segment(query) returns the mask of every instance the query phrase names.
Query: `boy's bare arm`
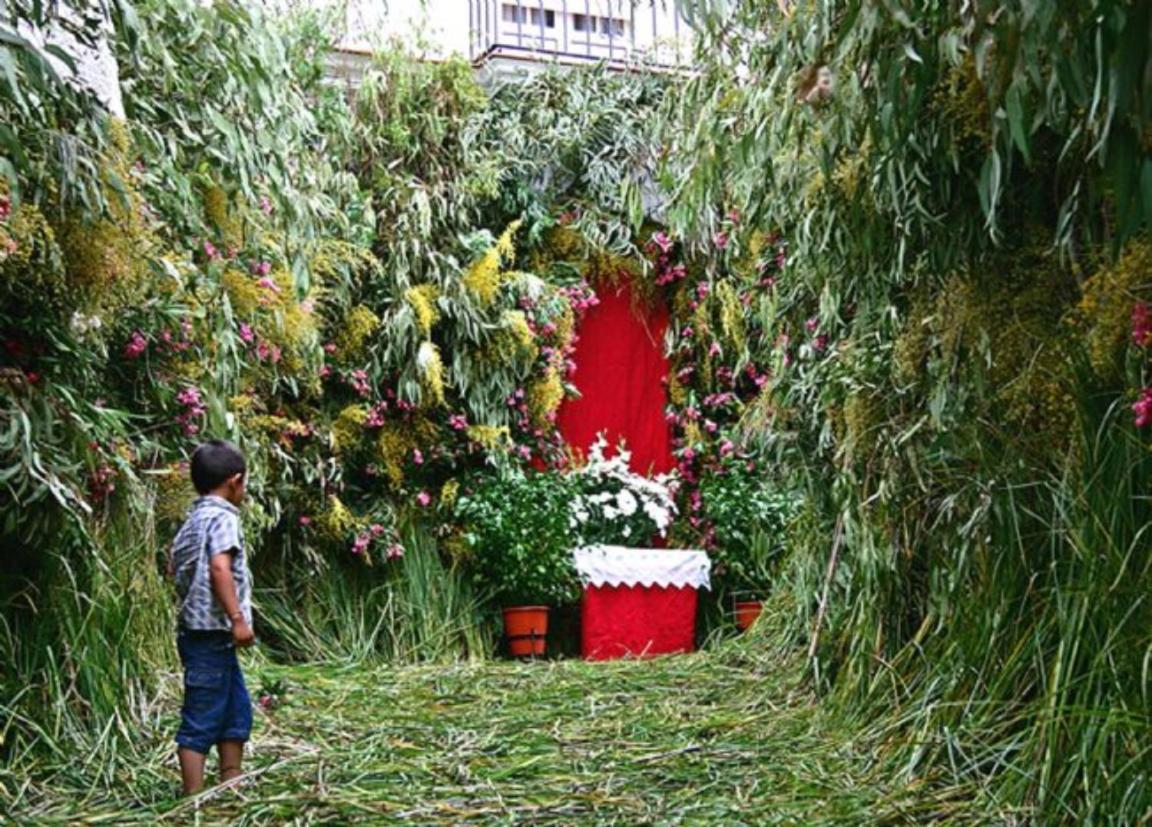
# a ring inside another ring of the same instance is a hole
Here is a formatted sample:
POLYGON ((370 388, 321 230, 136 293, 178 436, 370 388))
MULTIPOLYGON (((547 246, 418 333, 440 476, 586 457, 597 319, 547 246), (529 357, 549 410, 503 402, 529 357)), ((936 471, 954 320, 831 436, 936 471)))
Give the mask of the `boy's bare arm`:
POLYGON ((231 620, 233 639, 237 646, 244 647, 251 645, 254 640, 254 635, 243 614, 240 609, 231 567, 231 553, 219 553, 212 556, 210 566, 210 579, 213 593, 231 620))

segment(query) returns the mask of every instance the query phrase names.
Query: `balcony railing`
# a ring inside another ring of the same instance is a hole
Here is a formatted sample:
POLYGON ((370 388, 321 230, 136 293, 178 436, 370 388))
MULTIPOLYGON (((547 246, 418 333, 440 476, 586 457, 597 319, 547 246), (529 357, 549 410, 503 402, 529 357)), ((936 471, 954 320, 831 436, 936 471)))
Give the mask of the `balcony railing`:
POLYGON ((689 51, 684 44, 689 31, 675 3, 654 2, 638 3, 633 0, 469 0, 470 57, 477 66, 495 57, 542 61, 627 63, 645 57, 650 63, 668 68, 678 68, 685 65, 689 51))

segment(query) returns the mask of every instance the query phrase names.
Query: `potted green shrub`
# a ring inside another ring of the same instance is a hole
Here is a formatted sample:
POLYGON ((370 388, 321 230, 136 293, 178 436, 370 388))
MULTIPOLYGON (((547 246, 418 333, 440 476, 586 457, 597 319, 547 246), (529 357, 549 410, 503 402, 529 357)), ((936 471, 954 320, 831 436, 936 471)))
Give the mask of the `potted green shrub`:
POLYGON ((574 602, 579 594, 579 582, 570 555, 572 540, 569 523, 569 505, 573 489, 571 480, 557 472, 512 472, 500 477, 476 478, 456 503, 455 516, 471 555, 469 562, 475 582, 501 605, 509 653, 514 656, 536 656, 544 654, 549 608, 574 602))
POLYGON ((800 501, 797 495, 765 475, 751 469, 741 460, 724 464, 719 473, 705 477, 700 487, 701 511, 710 543, 714 577, 720 588, 732 598, 736 623, 743 630, 752 624, 760 612, 762 598, 769 591, 783 550, 788 527, 798 512, 800 501))

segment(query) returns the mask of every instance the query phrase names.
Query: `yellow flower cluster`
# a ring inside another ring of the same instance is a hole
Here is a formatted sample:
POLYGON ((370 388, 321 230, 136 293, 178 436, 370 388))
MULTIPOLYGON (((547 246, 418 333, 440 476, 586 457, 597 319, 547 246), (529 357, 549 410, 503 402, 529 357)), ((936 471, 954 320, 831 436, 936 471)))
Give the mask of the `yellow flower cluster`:
POLYGON ((1118 378, 1122 367, 1122 358, 1131 334, 1131 318, 1132 310, 1137 301, 1152 299, 1147 291, 1152 284, 1152 244, 1145 238, 1128 243, 1116 263, 1100 269, 1085 282, 1076 312, 1076 321, 1084 330, 1085 341, 1092 367, 1100 376, 1111 379, 1118 378))
POLYGON ((486 251, 469 269, 462 280, 466 288, 480 299, 483 304, 488 305, 493 301, 500 287, 500 259, 498 251, 493 247, 486 251))
POLYGON ((378 266, 378 261, 370 250, 356 245, 350 242, 336 239, 326 238, 317 241, 314 249, 309 257, 309 270, 322 283, 328 283, 340 275, 342 271, 369 270, 378 266))
POLYGON ((351 309, 344 321, 343 328, 337 338, 336 343, 340 357, 347 361, 357 361, 363 358, 369 341, 380 327, 381 322, 378 316, 365 306, 357 305, 351 309))
POLYGON ((469 425, 467 432, 469 439, 481 446, 487 452, 494 453, 507 448, 510 441, 510 433, 507 426, 478 425, 469 425))
POLYGON ((530 385, 527 392, 527 401, 532 422, 538 427, 542 428, 547 426, 549 419, 549 415, 557 411, 563 401, 565 394, 564 386, 559 374, 553 366, 549 366, 546 370, 544 376, 530 385))
POLYGON ((425 401, 437 405, 443 405, 445 401, 444 367, 438 347, 430 341, 426 341, 420 344, 417 356, 417 366, 422 391, 428 397, 425 401))
POLYGON ((195 498, 195 492, 191 484, 188 469, 175 462, 156 473, 149 475, 155 483, 156 488, 155 515, 158 521, 169 526, 179 524, 185 517, 195 498))
POLYGON ((70 290, 87 308, 110 310, 135 303, 151 276, 149 262, 159 247, 158 239, 145 219, 143 198, 131 185, 131 144, 127 128, 121 121, 113 120, 109 122, 110 150, 102 159, 105 169, 102 185, 109 216, 93 220, 69 219, 55 230, 70 290))
POLYGON ((217 229, 225 246, 240 247, 244 240, 241 221, 236 217, 236 213, 225 190, 218 185, 211 185, 204 188, 202 195, 203 200, 204 214, 208 222, 217 229))
POLYGON ((390 422, 381 429, 377 439, 376 452, 390 483, 395 486, 399 486, 403 481, 403 466, 414 448, 419 447, 410 431, 403 424, 390 422))
MULTIPOLYGON (((1011 252, 989 263, 998 270, 993 277, 954 279, 937 299, 935 313, 941 350, 949 361, 959 360, 965 371, 981 371, 990 392, 987 398, 996 418, 1019 433, 1039 440, 1047 449, 1063 447, 1074 421, 1071 364, 1068 348, 1073 330, 1061 321, 1065 316, 1065 297, 1072 292, 1072 278, 1038 245, 1011 252), (986 351, 987 364, 977 357, 986 351)), ((896 368, 907 372, 915 367, 916 359, 896 368)))
POLYGON ((898 383, 905 385, 913 383, 922 377, 925 364, 928 358, 931 342, 931 331, 930 326, 933 316, 933 299, 927 290, 920 290, 912 298, 902 332, 893 343, 893 376, 898 383))
POLYGON ((568 262, 572 263, 585 261, 586 255, 586 245, 580 233, 568 226, 557 226, 548 230, 539 249, 533 253, 533 257, 530 263, 534 270, 543 271, 554 262, 568 262))
POLYGON ((401 486, 404 476, 404 465, 411 457, 415 449, 435 444, 439 437, 439 430, 435 423, 428 419, 422 417, 409 422, 388 422, 381 428, 376 445, 376 454, 383 467, 388 480, 393 486, 401 486))
POLYGON ((405 298, 415 314, 418 326, 426 337, 440 318, 440 313, 437 303, 439 292, 435 285, 429 284, 424 284, 409 288, 405 293, 405 298))
MULTIPOLYGON (((23 204, 12 211, 7 221, 0 225, 0 287, 7 295, 24 296, 42 301, 47 298, 57 300, 63 297, 65 290, 62 271, 51 259, 56 248, 55 233, 38 208, 30 204, 23 204)), ((0 196, 6 195, 7 189, 0 182, 0 196)))
POLYGON ((365 423, 368 417, 368 409, 360 405, 351 405, 344 408, 333 423, 331 429, 333 449, 338 453, 345 453, 353 451, 360 445, 363 435, 365 423))
POLYGON ((883 404, 871 391, 859 390, 848 397, 842 409, 843 433, 842 447, 845 458, 849 463, 866 459, 872 455, 881 441, 880 437, 884 422, 885 413, 883 404))
POLYGON ((967 140, 972 140, 984 146, 990 145, 992 120, 987 93, 978 75, 974 58, 969 56, 962 64, 952 69, 947 76, 943 86, 934 97, 949 120, 958 125, 959 138, 967 140))
POLYGON ((442 487, 440 494, 440 501, 443 506, 451 508, 457 500, 459 495, 460 484, 457 479, 453 478, 446 481, 442 487))
POLYGON ((465 287, 479 298, 484 305, 492 304, 503 280, 500 272, 502 264, 509 264, 514 260, 515 252, 513 239, 521 224, 520 219, 510 224, 492 246, 470 267, 463 280, 465 287))
POLYGON ((228 298, 234 312, 237 316, 248 317, 255 313, 260 306, 262 295, 265 291, 257 284, 257 280, 239 268, 229 266, 221 276, 221 285, 228 298))
POLYGON ((744 309, 730 279, 723 279, 717 284, 714 292, 718 306, 720 322, 720 328, 724 336, 735 348, 740 349, 744 347, 746 343, 745 334, 744 309))
POLYGON ((316 521, 316 525, 320 532, 329 539, 336 542, 346 541, 360 529, 361 523, 338 497, 331 494, 328 498, 328 508, 320 514, 316 521))

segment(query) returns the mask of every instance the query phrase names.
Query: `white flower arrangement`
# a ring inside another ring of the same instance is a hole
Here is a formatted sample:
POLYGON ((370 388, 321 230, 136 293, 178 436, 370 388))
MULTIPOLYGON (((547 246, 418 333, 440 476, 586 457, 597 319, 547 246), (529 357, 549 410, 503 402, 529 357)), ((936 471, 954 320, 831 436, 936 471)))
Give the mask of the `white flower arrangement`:
POLYGON ((632 454, 621 445, 613 457, 605 457, 607 441, 602 434, 589 450, 587 463, 576 471, 579 491, 570 505, 570 524, 580 544, 604 543, 621 545, 631 539, 643 542, 655 536, 665 537, 678 511, 675 503, 676 479, 674 475, 664 474, 649 478, 631 471, 629 464, 632 454))

